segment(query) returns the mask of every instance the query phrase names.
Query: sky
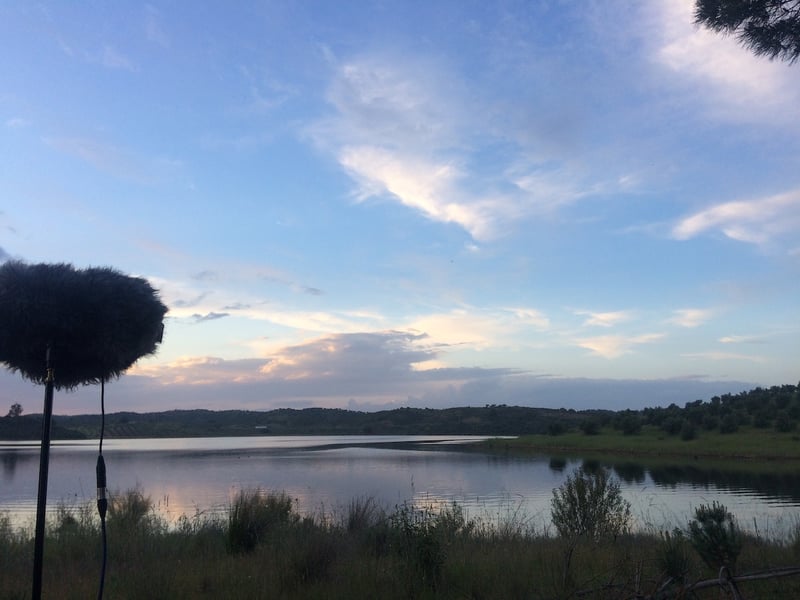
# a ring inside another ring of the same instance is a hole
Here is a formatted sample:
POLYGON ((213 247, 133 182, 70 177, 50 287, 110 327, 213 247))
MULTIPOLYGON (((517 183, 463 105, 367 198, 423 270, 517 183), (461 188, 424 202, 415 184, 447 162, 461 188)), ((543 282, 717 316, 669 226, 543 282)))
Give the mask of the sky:
MULTIPOLYGON (((684 0, 502 1, 443 0, 172 2, 9 2, 0 4, 0 259, 108 267, 149 280, 168 307, 163 344, 106 389, 106 410, 247 409, 338 407, 359 410, 501 404, 548 407, 625 409, 686 402, 800 379, 800 66, 755 57, 735 40, 692 25, 692 3, 684 0)), ((19 401, 27 413, 41 412, 42 389, 5 370, 0 375, 0 407, 19 401)), ((56 395, 56 414, 100 412, 96 386, 56 395)))

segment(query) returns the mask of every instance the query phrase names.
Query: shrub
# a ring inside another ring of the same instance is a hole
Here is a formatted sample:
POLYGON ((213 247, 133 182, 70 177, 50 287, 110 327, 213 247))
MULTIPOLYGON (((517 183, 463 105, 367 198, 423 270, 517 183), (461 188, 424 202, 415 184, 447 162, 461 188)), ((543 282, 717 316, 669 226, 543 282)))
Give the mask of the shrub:
POLYGON ((408 504, 400 505, 388 519, 395 548, 412 570, 410 579, 418 579, 427 586, 434 589, 438 586, 449 547, 459 536, 471 536, 477 526, 473 520, 467 519, 463 509, 460 505, 455 503, 443 507, 437 511, 430 507, 421 509, 408 504))
POLYGON ((742 547, 742 536, 733 516, 724 505, 715 501, 710 505, 700 505, 695 511, 695 517, 689 524, 689 539, 692 545, 707 565, 715 571, 726 566, 732 574, 735 569, 735 564, 742 547))
POLYGON ((719 420, 716 416, 712 415, 704 415, 702 423, 703 428, 707 431, 713 431, 719 427, 719 420))
POLYGON ((562 537, 586 537, 594 540, 606 536, 615 536, 628 531, 631 517, 630 503, 622 497, 619 483, 611 477, 606 469, 602 468, 592 472, 580 467, 558 488, 554 489, 551 504, 551 515, 553 524, 562 537))
POLYGON ((600 427, 596 420, 585 420, 580 423, 579 427, 585 435, 596 435, 599 433, 600 427))
POLYGON ((233 553, 248 552, 253 551, 258 543, 262 542, 270 531, 284 525, 296 522, 299 517, 293 513, 291 498, 284 493, 276 493, 264 494, 260 489, 254 490, 241 490, 229 508, 227 540, 228 551, 233 553))
POLYGON ((623 431, 623 435, 634 435, 640 432, 642 425, 641 419, 635 415, 627 415, 620 420, 619 427, 623 431))
POLYGON ((356 533, 366 531, 378 525, 386 519, 384 509, 377 502, 374 497, 369 496, 354 499, 348 504, 347 511, 344 522, 345 528, 348 533, 356 533))
POLYGON ((696 438, 696 427, 691 421, 685 420, 682 425, 680 432, 680 436, 683 441, 690 441, 696 438))
POLYGON ((669 435, 677 435, 681 430, 683 423, 682 419, 678 417, 667 417, 661 424, 661 429, 669 435))
POLYGON ((352 536, 361 544, 369 548, 375 556, 381 556, 388 550, 389 540, 389 522, 384 508, 372 497, 363 497, 352 500, 348 505, 346 513, 343 518, 342 524, 345 531, 352 536))
POLYGON ((123 493, 112 494, 108 506, 107 518, 109 527, 128 532, 138 529, 149 530, 156 527, 159 523, 159 518, 155 513, 152 499, 144 494, 140 487, 127 490, 123 493))
POLYGON ((657 563, 664 576, 669 582, 673 582, 682 585, 686 582, 689 571, 693 561, 688 550, 687 540, 684 532, 679 529, 675 529, 672 533, 665 531, 661 533, 661 538, 657 550, 657 563))
POLYGON ((733 414, 726 414, 723 418, 719 426, 720 433, 725 434, 733 433, 737 431, 739 427, 738 422, 736 418, 733 414))
POLYGON ((792 421, 787 411, 779 411, 776 417, 775 422, 775 430, 780 433, 787 433, 792 431, 796 428, 796 423, 792 421))
POLYGON ((293 526, 293 534, 289 536, 288 543, 281 550, 287 554, 287 568, 284 575, 285 583, 290 589, 302 584, 322 581, 327 579, 342 544, 330 529, 317 523, 313 518, 305 517, 293 526))

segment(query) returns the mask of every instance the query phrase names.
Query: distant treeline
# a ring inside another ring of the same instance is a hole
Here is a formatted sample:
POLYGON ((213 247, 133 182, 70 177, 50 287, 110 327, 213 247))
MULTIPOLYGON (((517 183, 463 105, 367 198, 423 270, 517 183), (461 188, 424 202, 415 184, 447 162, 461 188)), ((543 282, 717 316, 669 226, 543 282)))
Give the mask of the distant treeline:
MULTIPOLYGON (((117 438, 282 435, 513 435, 544 433, 554 426, 578 426, 585 418, 602 418, 607 411, 581 411, 488 405, 484 407, 471 407, 440 409, 403 408, 374 412, 363 412, 338 409, 313 408, 260 411, 224 410, 177 410, 155 413, 120 412, 106 415, 105 436, 117 438)), ((100 415, 55 416, 53 420, 53 439, 97 438, 100 431, 100 415)), ((0 439, 37 439, 41 437, 41 414, 0 418, 0 439)))
MULTIPOLYGON (((633 436, 645 425, 660 427, 666 434, 692 439, 704 430, 719 430, 724 433, 733 432, 744 425, 792 432, 800 421, 800 386, 784 385, 713 397, 710 401, 695 400, 684 405, 619 411, 532 408, 501 405, 439 409, 403 408, 373 412, 317 408, 258 411, 226 410, 178 410, 155 413, 120 412, 106 415, 106 436, 119 438, 272 435, 503 435, 558 434, 577 429, 589 436, 608 426, 633 436)), ((100 431, 99 415, 57 416, 53 417, 53 439, 98 438, 100 431)), ((0 417, 0 440, 35 440, 41 438, 41 414, 0 417)))
POLYGON ((796 430, 800 421, 800 384, 757 388, 737 394, 727 394, 712 397, 707 403, 701 400, 687 402, 682 408, 673 403, 666 407, 646 408, 640 411, 626 410, 585 419, 579 424, 580 430, 589 435, 596 434, 600 428, 610 426, 626 435, 636 435, 644 425, 657 427, 670 436, 679 436, 685 440, 695 439, 702 431, 718 431, 723 434, 734 433, 742 427, 753 427, 759 429, 772 429, 784 433, 796 430))

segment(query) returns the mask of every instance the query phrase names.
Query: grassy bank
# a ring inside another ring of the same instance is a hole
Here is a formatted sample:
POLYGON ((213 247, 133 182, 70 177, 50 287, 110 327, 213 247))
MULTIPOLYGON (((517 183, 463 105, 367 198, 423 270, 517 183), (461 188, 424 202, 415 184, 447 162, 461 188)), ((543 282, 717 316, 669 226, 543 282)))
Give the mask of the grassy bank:
POLYGON ((528 435, 513 439, 493 439, 482 444, 482 448, 497 451, 523 453, 543 453, 560 454, 575 452, 583 455, 594 454, 621 456, 719 459, 723 460, 800 461, 800 436, 797 432, 779 433, 773 430, 744 427, 733 433, 724 434, 717 431, 704 431, 693 439, 683 440, 679 435, 669 436, 660 429, 652 426, 644 426, 637 434, 628 435, 609 427, 600 429, 596 435, 590 435, 577 431, 571 431, 557 435, 528 435))
MULTIPOLYGON (((141 493, 134 491, 116 498, 108 519, 109 557, 105 597, 110 599, 271 598, 460 598, 630 598, 640 591, 645 598, 660 589, 677 591, 679 586, 666 581, 676 561, 686 567, 684 585, 717 576, 717 571, 704 565, 685 539, 666 538, 658 532, 620 535, 609 539, 568 539, 556 536, 548 523, 530 524, 512 516, 494 527, 467 518, 455 504, 438 511, 405 505, 386 510, 368 499, 355 500, 341 513, 301 517, 292 510, 292 501, 284 495, 244 494, 235 500, 226 519, 186 518, 169 528, 141 493)), ((76 509, 60 509, 49 526, 45 551, 44 598, 82 599, 96 595, 100 561, 99 528, 90 506, 76 509)), ((30 594, 32 543, 30 532, 16 531, 0 518, 0 599, 23 599, 30 594)), ((747 536, 736 567, 739 574, 795 564, 800 558, 800 544, 795 540, 781 543, 747 536)), ((741 588, 746 598, 800 597, 800 577, 742 583, 741 588)), ((696 591, 695 598, 719 598, 719 588, 696 591)))

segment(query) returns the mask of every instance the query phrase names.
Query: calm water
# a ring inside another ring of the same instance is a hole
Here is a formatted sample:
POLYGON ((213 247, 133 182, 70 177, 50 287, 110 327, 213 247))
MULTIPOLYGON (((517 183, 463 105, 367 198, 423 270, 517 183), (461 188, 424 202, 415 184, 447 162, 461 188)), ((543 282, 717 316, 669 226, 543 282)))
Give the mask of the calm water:
MULTIPOLYGON (((163 516, 171 520, 201 512, 224 512, 232 496, 243 487, 283 491, 293 497, 300 512, 340 513, 353 498, 373 496, 389 508, 404 502, 434 506, 455 501, 464 506, 471 517, 494 521, 516 515, 540 530, 548 525, 551 493, 583 460, 545 456, 513 458, 459 450, 458 443, 484 438, 449 436, 296 436, 278 437, 106 440, 104 444, 109 490, 125 490, 139 485, 156 503, 163 516)), ((685 525, 696 506, 716 500, 724 504, 735 514, 744 528, 781 538, 800 518, 800 473, 754 475, 734 470, 700 468, 697 464, 647 468, 632 461, 608 464, 622 483, 623 495, 632 503, 638 527, 659 529, 685 525)), ((72 505, 94 500, 97 441, 59 442, 52 445, 49 478, 48 507, 51 511, 60 502, 72 505)), ((38 445, 0 443, 0 511, 9 514, 16 525, 32 524, 35 512, 39 459, 38 445)))

